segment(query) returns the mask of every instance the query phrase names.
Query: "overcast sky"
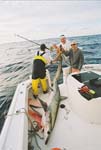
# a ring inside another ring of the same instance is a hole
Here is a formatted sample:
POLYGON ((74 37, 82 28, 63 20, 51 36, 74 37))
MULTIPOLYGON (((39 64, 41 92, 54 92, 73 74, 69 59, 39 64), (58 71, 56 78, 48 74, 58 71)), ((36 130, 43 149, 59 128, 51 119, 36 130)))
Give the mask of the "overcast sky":
POLYGON ((0 4, 0 43, 11 42, 15 42, 19 40, 22 40, 17 37, 15 37, 15 34, 19 34, 33 40, 44 39, 48 38, 59 37, 59 35, 64 34, 67 36, 73 36, 95 34, 101 34, 101 2, 99 1, 86 1, 88 0, 82 1, 52 1, 44 1, 39 1, 1 1, 0 4))

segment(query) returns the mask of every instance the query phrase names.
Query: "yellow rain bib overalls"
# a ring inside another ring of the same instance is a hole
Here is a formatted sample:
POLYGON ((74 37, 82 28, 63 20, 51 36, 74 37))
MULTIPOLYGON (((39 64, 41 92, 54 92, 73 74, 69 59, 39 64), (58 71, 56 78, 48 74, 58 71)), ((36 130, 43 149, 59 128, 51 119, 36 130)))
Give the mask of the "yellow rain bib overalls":
POLYGON ((33 64, 32 79, 32 88, 35 96, 39 95, 38 94, 38 86, 40 82, 42 87, 43 92, 46 92, 47 90, 46 74, 45 64, 46 65, 47 64, 47 60, 42 56, 46 53, 44 52, 40 55, 39 56, 39 51, 38 51, 36 56, 34 57, 33 64))

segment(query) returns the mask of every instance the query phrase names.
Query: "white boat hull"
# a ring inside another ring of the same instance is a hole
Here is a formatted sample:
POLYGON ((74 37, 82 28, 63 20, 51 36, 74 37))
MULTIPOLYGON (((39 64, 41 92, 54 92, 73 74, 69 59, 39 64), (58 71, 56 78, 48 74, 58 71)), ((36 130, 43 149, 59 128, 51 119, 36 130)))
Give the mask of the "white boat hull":
POLYGON ((30 84, 31 83, 29 79, 28 81, 24 82, 20 84, 19 84, 17 88, 11 104, 10 108, 6 117, 6 120, 3 128, 1 133, 0 140, 0 150, 27 150, 28 148, 28 119, 25 113, 25 108, 27 111, 28 107, 28 103, 27 99, 28 95, 28 90, 27 88, 30 84))
MULTIPOLYGON (((59 109, 55 125, 48 142, 46 146, 44 143, 44 140, 39 138, 39 137, 34 135, 33 134, 31 143, 35 150, 52 150, 50 149, 57 147, 62 149, 60 150, 101 150, 101 116, 100 118, 101 110, 100 112, 101 105, 101 101, 100 103, 101 98, 98 98, 96 103, 96 100, 86 101, 86 103, 84 98, 82 103, 81 101, 81 97, 77 92, 77 87, 82 85, 81 84, 81 83, 73 81, 71 76, 67 77, 66 70, 65 71, 64 76, 64 80, 63 84, 59 85, 61 95, 64 96, 68 96, 67 100, 61 101, 60 106, 64 103, 65 108, 59 108, 59 109), (73 87, 71 86, 74 85, 73 87), (37 138, 37 143, 36 141, 37 138)), ((31 80, 28 80, 18 85, 17 89, 15 93, 14 97, 9 110, 5 123, 1 133, 0 140, 0 150, 28 150, 28 129, 31 130, 31 125, 29 120, 28 119, 29 115, 25 112, 28 112, 28 99, 32 97, 31 88, 31 80)), ((46 94, 41 94, 40 96, 44 101, 48 101, 49 100, 50 92, 46 94)), ((43 133, 40 131, 37 133, 42 137, 43 137, 43 133)))

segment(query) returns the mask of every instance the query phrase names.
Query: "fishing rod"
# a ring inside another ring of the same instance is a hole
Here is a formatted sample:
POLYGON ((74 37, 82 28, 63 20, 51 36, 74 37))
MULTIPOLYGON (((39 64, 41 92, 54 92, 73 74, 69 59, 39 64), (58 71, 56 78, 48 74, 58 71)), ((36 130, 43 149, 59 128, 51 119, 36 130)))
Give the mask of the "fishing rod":
MULTIPOLYGON (((42 45, 38 43, 29 39, 22 36, 18 34, 15 34, 15 36, 16 36, 27 41, 28 41, 37 45, 39 46, 42 45)), ((62 57, 64 61, 64 63, 68 66, 69 65, 65 59, 64 55, 62 53, 62 57)), ((46 49, 50 50, 51 51, 52 51, 51 48, 46 47, 46 49)))
MULTIPOLYGON (((17 34, 14 35, 25 40, 35 44, 39 46, 42 45, 38 43, 29 39, 17 34)), ((46 49, 50 50, 47 46, 46 49)))

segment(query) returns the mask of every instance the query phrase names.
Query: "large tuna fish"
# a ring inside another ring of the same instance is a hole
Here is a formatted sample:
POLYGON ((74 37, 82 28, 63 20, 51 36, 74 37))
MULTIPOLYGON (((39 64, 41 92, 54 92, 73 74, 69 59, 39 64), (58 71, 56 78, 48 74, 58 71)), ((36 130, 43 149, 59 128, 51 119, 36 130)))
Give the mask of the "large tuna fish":
POLYGON ((44 113, 45 112, 43 116, 44 120, 43 118, 44 122, 43 120, 44 124, 43 122, 44 126, 44 134, 45 144, 47 144, 49 138, 52 131, 54 127, 58 112, 60 101, 67 98, 68 97, 64 97, 60 95, 60 92, 59 87, 57 81, 60 75, 61 71, 61 65, 63 64, 59 63, 57 71, 53 81, 53 85, 52 88, 53 90, 51 92, 50 99, 51 97, 50 104, 47 106, 47 104, 44 103, 46 102, 42 102, 42 101, 39 97, 39 100, 44 109, 44 113), (46 105, 47 107, 46 109, 46 105))

